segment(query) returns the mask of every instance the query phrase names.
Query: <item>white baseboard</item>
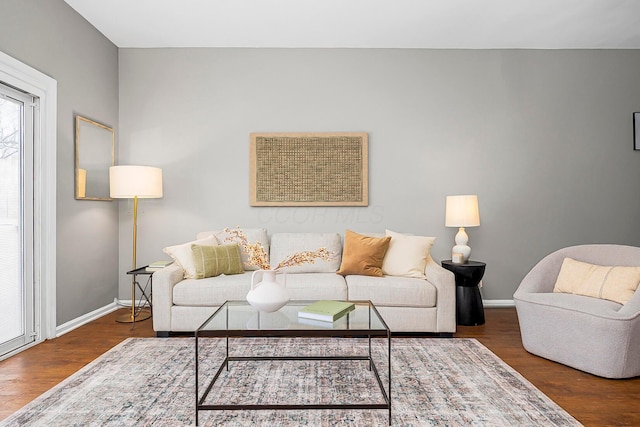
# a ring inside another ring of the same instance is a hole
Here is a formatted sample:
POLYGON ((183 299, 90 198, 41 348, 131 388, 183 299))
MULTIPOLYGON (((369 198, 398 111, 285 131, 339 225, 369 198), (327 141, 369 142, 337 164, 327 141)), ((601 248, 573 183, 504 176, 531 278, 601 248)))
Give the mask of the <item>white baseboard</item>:
POLYGON ((114 302, 63 324, 56 328, 56 337, 63 335, 83 325, 123 307, 131 307, 131 300, 120 300, 115 297, 114 302))
POLYGON ((486 308, 508 308, 515 307, 515 304, 513 300, 483 300, 483 306, 486 308))
MULTIPOLYGON (((131 300, 121 300, 115 297, 114 302, 118 307, 118 308, 127 307, 131 307, 131 300)), ((142 306, 147 307, 149 306, 146 302, 142 303, 142 305, 140 301, 136 301, 136 305, 137 307, 142 306)))
POLYGON ((118 309, 118 305, 114 302, 93 311, 56 327, 56 337, 63 335, 83 325, 101 317, 118 309))

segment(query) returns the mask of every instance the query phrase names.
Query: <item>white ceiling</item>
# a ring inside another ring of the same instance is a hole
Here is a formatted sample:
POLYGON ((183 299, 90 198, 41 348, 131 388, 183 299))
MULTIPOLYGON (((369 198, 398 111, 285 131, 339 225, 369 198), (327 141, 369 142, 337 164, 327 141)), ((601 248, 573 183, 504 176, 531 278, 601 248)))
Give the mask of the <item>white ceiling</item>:
POLYGON ((621 48, 640 49, 640 0, 64 0, 118 47, 246 47, 439 48, 468 48, 472 49, 511 48, 558 49, 573 48, 621 48))

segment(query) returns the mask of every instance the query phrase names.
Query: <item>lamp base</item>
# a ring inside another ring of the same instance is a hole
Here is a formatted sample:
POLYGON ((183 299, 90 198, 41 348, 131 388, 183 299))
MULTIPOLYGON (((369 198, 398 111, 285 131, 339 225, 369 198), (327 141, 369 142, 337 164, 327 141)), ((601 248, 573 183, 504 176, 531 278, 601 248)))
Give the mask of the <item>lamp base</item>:
POLYGON ((143 321, 148 319, 151 318, 151 313, 147 312, 138 312, 140 313, 136 314, 135 318, 132 317, 130 313, 124 314, 117 317, 115 318, 116 322, 121 323, 131 323, 143 321))
POLYGON ((469 239, 464 227, 460 227, 458 232, 455 237, 455 241, 456 245, 452 249, 452 259, 454 263, 458 264, 462 264, 466 263, 470 256, 471 248, 467 244, 469 239))

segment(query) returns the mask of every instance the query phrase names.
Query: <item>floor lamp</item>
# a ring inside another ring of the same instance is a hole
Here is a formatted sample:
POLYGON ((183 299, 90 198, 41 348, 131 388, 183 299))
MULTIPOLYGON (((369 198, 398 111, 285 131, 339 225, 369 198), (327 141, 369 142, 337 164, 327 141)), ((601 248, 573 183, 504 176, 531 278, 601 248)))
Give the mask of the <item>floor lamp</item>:
MULTIPOLYGON (((139 198, 160 198, 163 196, 162 177, 162 171, 160 168, 145 166, 123 165, 125 166, 114 166, 109 168, 110 190, 110 196, 113 198, 120 198, 133 199, 133 240, 132 263, 132 270, 137 268, 136 256, 137 246, 137 210, 139 198)), ((131 323, 148 319, 152 315, 149 313, 142 314, 140 311, 136 317, 135 291, 136 279, 132 275, 131 292, 131 313, 119 316, 115 321, 123 323, 131 323)))

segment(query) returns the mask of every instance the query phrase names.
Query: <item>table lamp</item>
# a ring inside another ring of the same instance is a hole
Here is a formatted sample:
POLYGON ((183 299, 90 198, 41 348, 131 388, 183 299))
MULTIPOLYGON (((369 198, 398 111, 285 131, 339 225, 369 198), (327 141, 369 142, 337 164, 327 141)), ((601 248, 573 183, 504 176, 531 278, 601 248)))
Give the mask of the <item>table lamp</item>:
POLYGON ((445 227, 460 227, 455 237, 455 241, 456 245, 452 248, 452 262, 461 264, 467 262, 470 256, 471 248, 467 245, 468 241, 468 236, 464 227, 471 227, 480 225, 477 195, 457 195, 446 197, 446 202, 445 227))
MULTIPOLYGON (((110 193, 111 198, 122 198, 133 199, 133 240, 132 263, 132 270, 137 268, 136 258, 137 244, 137 210, 139 198, 160 198, 163 196, 162 177, 162 169, 155 167, 127 165, 109 167, 110 193)), ((148 319, 152 315, 149 313, 142 314, 140 311, 136 316, 135 307, 135 276, 132 277, 132 285, 131 313, 120 316, 115 321, 125 323, 131 323, 148 319)))

